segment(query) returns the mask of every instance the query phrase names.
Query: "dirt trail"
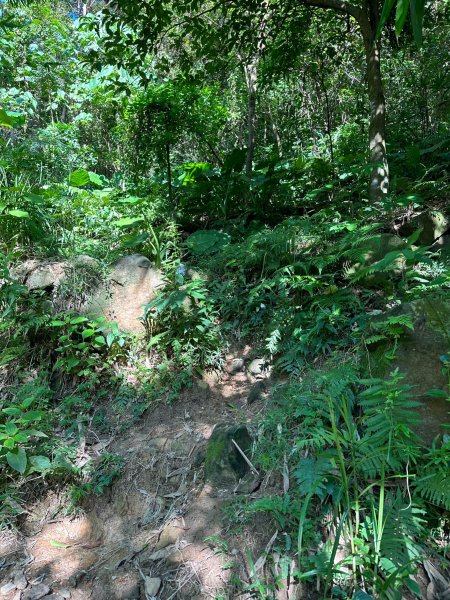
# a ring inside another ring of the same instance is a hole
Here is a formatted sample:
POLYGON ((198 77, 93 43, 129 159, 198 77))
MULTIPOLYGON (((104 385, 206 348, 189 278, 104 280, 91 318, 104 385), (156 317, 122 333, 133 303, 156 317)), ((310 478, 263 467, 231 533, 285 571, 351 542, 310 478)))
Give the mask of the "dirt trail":
MULTIPOLYGON (((233 496, 235 489, 214 489, 204 483, 203 461, 207 441, 215 425, 221 421, 250 422, 262 407, 261 401, 248 406, 246 399, 255 380, 243 372, 225 376, 220 382, 212 377, 197 383, 172 405, 161 405, 149 411, 141 421, 111 443, 108 450, 122 456, 124 460, 123 474, 102 496, 95 498, 84 514, 77 517, 60 517, 60 504, 56 495, 50 494, 29 508, 30 512, 18 533, 4 534, 0 547, 0 598, 7 600, 37 600, 42 597, 54 600, 63 598, 105 600, 144 599, 154 597, 167 600, 174 598, 205 598, 228 597, 230 570, 223 567, 227 557, 215 554, 207 537, 221 535, 221 510, 225 500, 233 496)), ((229 550, 239 562, 240 548, 229 550)))

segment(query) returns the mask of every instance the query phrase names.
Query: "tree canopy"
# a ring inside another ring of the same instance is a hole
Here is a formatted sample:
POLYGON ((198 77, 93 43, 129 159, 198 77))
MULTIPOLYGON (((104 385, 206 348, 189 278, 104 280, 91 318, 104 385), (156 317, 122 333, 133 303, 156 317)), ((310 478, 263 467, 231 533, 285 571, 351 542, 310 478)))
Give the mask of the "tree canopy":
POLYGON ((448 566, 450 319, 450 0, 88 0, 2 1, 0 13, 0 526, 22 541, 28 554, 4 560, 0 594, 33 597, 157 598, 305 598, 331 600, 447 598, 450 578, 448 566))

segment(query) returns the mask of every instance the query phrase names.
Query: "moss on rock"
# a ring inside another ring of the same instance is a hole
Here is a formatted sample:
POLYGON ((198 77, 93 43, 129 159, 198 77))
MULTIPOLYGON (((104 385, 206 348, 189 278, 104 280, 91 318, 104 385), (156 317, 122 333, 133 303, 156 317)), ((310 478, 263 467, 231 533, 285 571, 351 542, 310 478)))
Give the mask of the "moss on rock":
POLYGON ((240 479, 246 475, 249 470, 249 466, 234 444, 233 439, 245 454, 249 453, 251 447, 252 441, 251 437, 246 426, 227 423, 220 423, 215 427, 208 443, 205 462, 205 477, 208 482, 215 485, 223 487, 236 484, 240 479))

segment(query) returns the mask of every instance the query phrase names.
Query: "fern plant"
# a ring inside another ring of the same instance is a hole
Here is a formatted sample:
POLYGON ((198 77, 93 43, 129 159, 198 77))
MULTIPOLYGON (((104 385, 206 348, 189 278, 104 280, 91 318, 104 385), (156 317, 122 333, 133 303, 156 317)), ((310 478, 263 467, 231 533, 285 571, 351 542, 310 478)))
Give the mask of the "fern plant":
MULTIPOLYGON (((339 580, 349 592, 370 597, 400 598, 405 586, 415 593, 419 591, 413 577, 418 563, 423 557, 427 533, 424 501, 443 507, 448 506, 448 442, 429 451, 424 451, 414 430, 418 420, 416 409, 420 404, 411 398, 411 388, 404 384, 402 375, 394 370, 387 379, 360 380, 356 369, 347 362, 340 366, 326 367, 307 377, 302 383, 288 386, 289 393, 285 396, 278 390, 274 397, 274 404, 261 431, 262 441, 260 446, 265 468, 277 465, 290 475, 290 501, 295 504, 298 531, 297 578, 301 580, 316 576, 325 582, 325 598, 335 580, 339 580), (334 534, 322 545, 311 533, 317 525, 318 513, 322 515, 323 528, 334 534), (304 552, 304 548, 316 544, 315 560, 304 552)), ((270 506, 258 501, 259 508, 270 511, 275 504, 272 496, 270 506)))

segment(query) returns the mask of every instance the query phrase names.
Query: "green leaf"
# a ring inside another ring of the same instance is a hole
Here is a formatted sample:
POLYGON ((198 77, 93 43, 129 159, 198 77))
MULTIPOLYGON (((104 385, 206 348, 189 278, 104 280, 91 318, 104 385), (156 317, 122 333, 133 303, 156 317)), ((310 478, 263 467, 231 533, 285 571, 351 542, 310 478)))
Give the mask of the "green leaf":
POLYGON ((229 173, 233 171, 238 172, 242 170, 244 166, 246 157, 247 149, 245 148, 234 148, 228 155, 225 159, 222 168, 222 173, 229 173))
POLYGON ((361 590, 357 590, 354 594, 352 598, 352 600, 373 600, 372 596, 361 590))
POLYGON ((87 321, 89 320, 85 317, 83 317, 79 316, 79 317, 74 318, 70 320, 70 324, 79 324, 87 321))
POLYGON ((10 416, 18 416, 21 414, 21 410, 19 408, 13 407, 8 407, 3 409, 2 408, 2 412, 10 416))
POLYGON ((447 399, 449 396, 449 394, 443 390, 439 389, 431 389, 427 391, 425 395, 428 397, 435 398, 440 398, 447 399))
POLYGON ((27 422, 36 421, 41 419, 47 414, 43 411, 31 411, 27 413, 25 413, 22 417, 22 421, 27 422))
POLYGON ((409 6, 409 0, 397 0, 397 3, 395 19, 395 27, 396 35, 399 36, 404 26, 408 12, 409 6))
POLYGON ((34 403, 35 398, 31 397, 28 397, 21 402, 20 406, 22 409, 26 409, 34 403))
POLYGON ((417 46, 420 47, 422 43, 423 19, 424 15, 425 0, 410 0, 410 15, 414 38, 417 46))
POLYGON ((35 456, 29 457, 29 461, 32 466, 34 471, 41 472, 45 472, 51 469, 51 462, 47 457, 38 455, 39 456, 35 456))
POLYGON ((66 364, 69 369, 72 369, 80 364, 80 360, 73 358, 73 357, 68 359, 66 364))
POLYGON ((60 320, 55 320, 50 323, 50 326, 55 327, 59 327, 65 325, 65 322, 60 320))
POLYGON ((142 217, 127 217, 123 218, 113 222, 112 225, 123 228, 124 227, 130 227, 142 222, 145 219, 142 217))
POLYGON ((112 347, 111 346, 115 339, 115 335, 111 332, 110 331, 107 335, 106 342, 108 347, 112 347))
POLYGON ((6 423, 5 428, 6 433, 10 436, 14 436, 19 431, 18 427, 11 421, 6 423))
POLYGON ((406 580, 406 584, 410 591, 412 591, 417 597, 421 597, 422 593, 420 588, 417 582, 410 577, 406 580))
POLYGON ((36 204, 40 204, 44 202, 44 198, 41 196, 37 194, 35 194, 31 192, 28 192, 24 194, 24 196, 25 198, 36 204))
POLYGON ((11 129, 14 127, 15 121, 12 117, 8 115, 6 111, 2 109, 0 109, 0 127, 7 127, 11 129))
POLYGON ((69 179, 69 184, 75 187, 82 187, 90 183, 90 178, 88 170, 83 169, 79 169, 70 174, 69 179))
POLYGON ((96 336, 95 338, 95 342, 100 345, 105 345, 105 338, 102 336, 96 336))
POLYGON ((199 230, 190 235, 186 242, 186 244, 192 253, 197 254, 204 254, 216 252, 228 244, 231 239, 229 235, 223 232, 215 230, 199 230))
POLYGON ((141 203, 143 199, 139 197, 133 196, 128 196, 130 197, 123 198, 118 201, 119 203, 128 204, 136 204, 141 203))
POLYGON ((32 429, 27 429, 26 432, 29 436, 32 436, 40 438, 48 438, 48 436, 44 433, 41 431, 36 430, 32 429))
POLYGON ((100 187, 103 186, 103 182, 100 176, 93 172, 89 171, 88 173, 89 181, 100 187))
POLYGON ((95 334, 95 330, 93 329, 85 329, 87 330, 83 330, 82 335, 81 333, 83 339, 85 339, 94 335, 95 334))
POLYGON ((62 549, 66 549, 70 547, 69 545, 62 542, 60 542, 56 540, 50 540, 50 545, 53 547, 62 549))
POLYGON ((25 472, 27 465, 27 456, 25 451, 23 448, 19 448, 13 452, 8 452, 6 455, 6 459, 10 467, 21 474, 25 472))
POLYGON ((376 35, 377 39, 380 36, 381 32, 385 25, 387 21, 395 3, 395 0, 385 0, 382 10, 377 30, 376 35))
POLYGON ((413 245, 419 238, 423 230, 423 227, 421 227, 415 231, 412 235, 407 238, 407 244, 409 245, 413 245))
POLYGON ((7 211, 7 214, 11 216, 13 216, 17 218, 29 218, 30 216, 28 212, 26 211, 21 210, 17 209, 12 209, 14 210, 7 211))

